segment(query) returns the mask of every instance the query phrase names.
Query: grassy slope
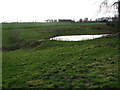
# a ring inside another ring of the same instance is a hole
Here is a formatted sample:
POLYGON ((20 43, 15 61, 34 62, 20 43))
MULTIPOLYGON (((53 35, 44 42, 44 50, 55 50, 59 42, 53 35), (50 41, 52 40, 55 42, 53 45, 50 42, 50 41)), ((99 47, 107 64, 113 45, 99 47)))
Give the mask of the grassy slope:
MULTIPOLYGON (((96 88, 96 87, 113 87, 115 88, 120 86, 118 85, 118 38, 113 37, 111 38, 102 37, 104 38, 94 39, 95 40, 79 41, 79 42, 62 42, 62 41, 49 41, 49 40, 46 40, 42 42, 43 43, 37 46, 37 47, 29 47, 29 48, 25 47, 15 51, 5 52, 3 53, 3 86, 4 88, 51 88, 51 87, 66 87, 70 88, 71 87, 78 88, 78 87, 96 88)), ((53 25, 52 27, 47 27, 46 26, 43 29, 39 28, 39 29, 37 28, 37 30, 43 31, 46 30, 45 34, 48 34, 48 32, 46 31, 53 30, 52 33, 49 34, 50 37, 55 35, 58 34, 58 33, 56 33, 56 30, 61 30, 62 27, 62 30, 66 30, 66 32, 63 33, 63 32, 59 33, 63 35, 71 34, 72 32, 73 34, 91 34, 94 33, 94 34, 99 34, 99 33, 113 33, 117 31, 113 31, 115 29, 108 27, 104 25, 87 25, 87 27, 84 26, 74 25, 73 26, 65 25, 65 26, 59 25, 58 26, 55 26, 53 25), (98 30, 99 28, 102 28, 102 29, 98 30), (72 31, 73 29, 77 31, 72 31), (84 30, 81 30, 82 27, 84 30), (71 29, 71 31, 68 30, 68 29, 71 29)), ((28 30, 23 28, 23 32, 22 33, 25 34, 21 37, 24 38, 26 42, 28 39, 37 39, 34 35, 36 36, 36 34, 32 34, 31 36, 29 36, 30 34, 28 31, 28 30), (28 38, 26 38, 27 35, 26 34, 28 34, 28 38), (27 32, 26 34, 24 33, 23 32, 27 32), (32 37, 32 38, 29 38, 32 37)), ((44 36, 41 38, 40 36, 38 39, 43 39, 46 38, 47 35, 45 37, 44 36)), ((9 43, 4 44, 6 47, 9 43)), ((11 36, 9 33, 6 35, 11 36)), ((35 32, 31 28, 32 32, 35 32)), ((12 45, 17 42, 12 43, 11 45, 12 45)), ((39 33, 40 35, 42 35, 42 33, 39 33)), ((10 29, 10 30, 13 30, 13 29, 10 29)), ((5 34, 3 33, 3 35, 5 34)), ((3 38, 5 37, 3 36, 3 38)), ((7 33, 7 30, 6 33, 7 33)))
POLYGON ((106 26, 104 23, 82 23, 84 24, 76 23, 46 23, 48 24, 44 23, 39 23, 41 24, 37 23, 36 24, 34 23, 26 23, 28 24, 20 23, 21 24, 15 23, 17 24, 3 24, 3 47, 6 47, 15 46, 16 44, 17 43, 29 40, 36 39, 34 40, 45 39, 49 39, 51 37, 59 35, 63 35, 80 34, 95 34, 108 33, 112 33, 117 31, 115 30, 114 29, 114 28, 106 26))

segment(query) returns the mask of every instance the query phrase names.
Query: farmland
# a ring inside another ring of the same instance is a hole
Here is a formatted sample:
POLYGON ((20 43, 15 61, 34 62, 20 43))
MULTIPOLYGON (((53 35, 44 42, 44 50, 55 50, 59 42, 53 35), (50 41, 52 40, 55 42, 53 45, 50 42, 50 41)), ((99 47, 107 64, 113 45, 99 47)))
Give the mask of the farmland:
POLYGON ((2 57, 3 57, 2 61, 3 67, 2 66, 3 72, 3 78, 2 76, 3 82, 3 88, 120 88, 118 84, 118 56, 119 58, 118 49, 118 39, 119 41, 118 34, 118 29, 110 26, 108 26, 104 23, 8 23, 1 26, 3 27, 2 34, 2 40, 3 38, 2 44, 3 50, 2 57), (51 41, 48 39, 55 36, 68 35, 83 35, 92 34, 111 34, 109 36, 91 40, 81 41, 76 42, 74 41, 71 42, 67 41, 51 41))

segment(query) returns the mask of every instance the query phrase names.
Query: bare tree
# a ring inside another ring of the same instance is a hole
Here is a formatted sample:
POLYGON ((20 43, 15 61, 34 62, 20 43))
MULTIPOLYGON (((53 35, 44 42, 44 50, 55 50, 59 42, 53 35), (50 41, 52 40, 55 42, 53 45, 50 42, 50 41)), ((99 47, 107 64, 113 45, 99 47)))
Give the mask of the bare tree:
POLYGON ((108 4, 109 0, 103 0, 103 1, 100 5, 100 10, 101 12, 104 8, 108 10, 108 9, 112 7, 116 7, 117 8, 118 16, 118 22, 117 23, 120 29, 120 0, 119 0, 116 2, 115 2, 111 5, 108 4))

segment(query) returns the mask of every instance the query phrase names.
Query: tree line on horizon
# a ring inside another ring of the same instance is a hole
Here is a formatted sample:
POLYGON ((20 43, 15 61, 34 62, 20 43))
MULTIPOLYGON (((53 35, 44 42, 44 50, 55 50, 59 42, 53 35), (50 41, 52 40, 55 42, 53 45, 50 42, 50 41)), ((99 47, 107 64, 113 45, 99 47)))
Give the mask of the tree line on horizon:
POLYGON ((109 22, 114 21, 119 18, 116 16, 114 17, 107 17, 97 18, 94 20, 88 18, 80 19, 77 21, 70 19, 48 19, 44 21, 46 22, 69 22, 74 23, 75 22, 79 23, 86 22, 109 22))

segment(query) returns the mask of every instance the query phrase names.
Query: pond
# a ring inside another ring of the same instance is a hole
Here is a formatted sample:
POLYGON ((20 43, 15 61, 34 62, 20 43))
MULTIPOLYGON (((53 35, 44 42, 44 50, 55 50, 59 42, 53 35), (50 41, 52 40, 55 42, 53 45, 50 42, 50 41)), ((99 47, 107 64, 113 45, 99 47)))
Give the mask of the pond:
POLYGON ((51 40, 64 41, 77 41, 88 40, 98 38, 109 35, 110 34, 101 34, 99 35, 75 35, 63 36, 59 36, 51 38, 49 39, 51 40))

